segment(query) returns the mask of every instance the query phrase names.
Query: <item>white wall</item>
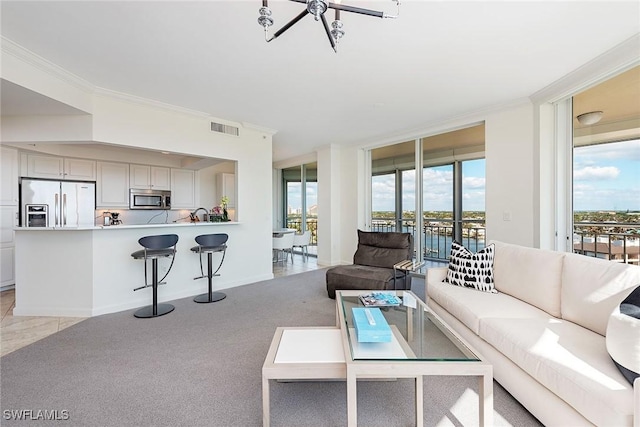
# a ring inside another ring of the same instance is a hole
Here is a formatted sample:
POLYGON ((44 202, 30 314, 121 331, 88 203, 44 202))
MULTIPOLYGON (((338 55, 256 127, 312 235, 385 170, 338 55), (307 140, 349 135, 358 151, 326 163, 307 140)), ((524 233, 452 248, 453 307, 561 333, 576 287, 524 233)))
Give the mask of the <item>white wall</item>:
POLYGON ((327 145, 317 150, 318 169, 318 264, 325 265, 335 265, 340 263, 341 249, 341 236, 344 231, 342 226, 345 208, 342 204, 341 194, 346 186, 350 185, 349 181, 343 179, 341 167, 341 147, 334 145, 327 145))
POLYGON ((357 248, 357 228, 365 229, 359 225, 359 220, 363 218, 362 214, 365 207, 365 203, 359 203, 359 193, 365 189, 360 185, 363 175, 358 173, 360 169, 361 163, 359 156, 363 150, 356 147, 344 147, 341 151, 341 179, 342 183, 339 187, 341 191, 340 198, 340 223, 341 227, 339 260, 341 264, 351 264, 353 261, 353 256, 357 248))
POLYGON ((40 115, 36 116, 3 116, 1 134, 3 143, 22 142, 32 142, 36 143, 45 142, 83 142, 92 140, 92 117, 89 115, 63 115, 51 116, 40 115))
POLYGON ((486 190, 485 200, 487 239, 529 246, 534 246, 534 191, 533 118, 533 105, 529 103, 488 115, 485 122, 486 190))

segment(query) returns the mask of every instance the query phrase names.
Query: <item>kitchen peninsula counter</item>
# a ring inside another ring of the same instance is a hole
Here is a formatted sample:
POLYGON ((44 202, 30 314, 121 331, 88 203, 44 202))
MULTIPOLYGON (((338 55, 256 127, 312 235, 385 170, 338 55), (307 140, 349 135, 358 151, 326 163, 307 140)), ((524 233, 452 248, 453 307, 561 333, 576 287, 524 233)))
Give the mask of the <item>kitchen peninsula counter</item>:
POLYGON ((72 231, 95 230, 122 229, 160 228, 167 227, 178 227, 221 226, 225 226, 237 224, 241 224, 238 222, 179 222, 175 223, 165 223, 145 224, 122 225, 99 226, 58 227, 15 227, 14 230, 29 231, 72 231))
MULTIPOLYGON (((151 304, 151 287, 134 292, 133 289, 144 284, 144 261, 133 259, 130 254, 142 248, 137 241, 146 235, 167 234, 177 234, 179 238, 174 264, 165 280, 166 284, 159 287, 159 302, 197 295, 207 291, 207 279, 193 280, 201 275, 199 255, 189 250, 196 245, 195 237, 201 234, 224 233, 229 234, 228 249, 219 275, 213 280, 214 290, 218 290, 272 278, 271 268, 247 268, 246 255, 251 249, 251 232, 246 225, 238 222, 213 223, 203 222, 104 226, 68 228, 15 228, 16 242, 16 304, 13 314, 19 316, 54 316, 87 317, 136 308, 151 304)), ((160 259, 158 263, 158 274, 161 279, 169 267, 170 259, 160 259)), ((214 263, 219 262, 220 254, 214 254, 214 263)), ((149 281, 151 281, 151 267, 149 262, 149 281)), ((207 258, 203 257, 205 273, 207 258)))

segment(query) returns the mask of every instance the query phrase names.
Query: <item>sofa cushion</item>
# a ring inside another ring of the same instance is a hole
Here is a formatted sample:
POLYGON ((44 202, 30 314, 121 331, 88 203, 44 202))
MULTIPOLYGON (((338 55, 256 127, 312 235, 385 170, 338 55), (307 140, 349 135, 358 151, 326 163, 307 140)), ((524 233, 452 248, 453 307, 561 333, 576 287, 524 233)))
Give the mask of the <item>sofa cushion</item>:
POLYGON ((632 288, 640 284, 640 267, 610 261, 576 254, 566 254, 562 275, 561 307, 562 317, 596 332, 604 336, 605 334, 610 315, 616 306, 630 293, 632 288))
POLYGON ((609 354, 620 371, 630 384, 633 384, 634 380, 640 376, 640 286, 637 286, 631 293, 620 305, 615 308, 609 319, 606 332, 606 346, 609 354))
POLYGON ((455 285, 493 293, 497 293, 494 286, 493 273, 494 249, 494 245, 490 244, 476 253, 473 253, 463 246, 454 241, 451 246, 446 282, 455 285))
POLYGON ((487 317, 494 317, 498 316, 508 318, 527 317, 547 319, 548 314, 537 308, 505 294, 497 293, 478 292, 472 289, 455 286, 442 282, 430 282, 427 286, 427 297, 436 302, 463 323, 475 333, 479 334, 480 319, 487 317))
POLYGON ((531 248, 494 241, 495 247, 494 270, 493 269, 495 287, 499 292, 503 292, 537 307, 556 317, 560 317, 560 296, 562 269, 564 253, 531 248))
POLYGON ((353 263, 355 264, 392 269, 395 263, 413 258, 413 238, 411 234, 391 232, 387 233, 381 232, 366 232, 358 229, 358 247, 354 255, 353 263))
POLYGON ((526 319, 484 318, 480 319, 480 336, 547 388, 574 408, 592 423, 599 426, 632 425, 633 403, 632 387, 619 372, 607 354, 604 337, 576 324, 549 316, 545 319, 538 318, 526 319))

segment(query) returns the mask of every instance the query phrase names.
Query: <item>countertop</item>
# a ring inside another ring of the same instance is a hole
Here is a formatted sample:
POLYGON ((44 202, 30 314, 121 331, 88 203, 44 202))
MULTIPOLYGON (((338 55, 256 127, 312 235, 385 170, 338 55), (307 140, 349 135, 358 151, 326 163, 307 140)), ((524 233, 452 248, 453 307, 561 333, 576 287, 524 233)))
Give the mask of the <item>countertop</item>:
POLYGON ((15 227, 14 231, 76 231, 99 230, 135 229, 154 228, 181 227, 194 227, 230 225, 241 224, 238 222, 180 222, 178 223, 165 223, 149 224, 127 225, 95 226, 65 227, 15 227))

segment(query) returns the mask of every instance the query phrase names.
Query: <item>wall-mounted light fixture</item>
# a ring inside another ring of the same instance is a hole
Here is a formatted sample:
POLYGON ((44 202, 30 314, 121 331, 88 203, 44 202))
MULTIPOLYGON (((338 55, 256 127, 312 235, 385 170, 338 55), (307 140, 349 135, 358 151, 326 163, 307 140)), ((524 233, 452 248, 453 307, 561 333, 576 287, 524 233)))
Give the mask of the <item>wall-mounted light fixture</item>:
POLYGON ((598 123, 601 119, 603 115, 603 111, 591 111, 593 112, 589 112, 578 115, 576 118, 580 124, 585 125, 592 125, 598 123))

